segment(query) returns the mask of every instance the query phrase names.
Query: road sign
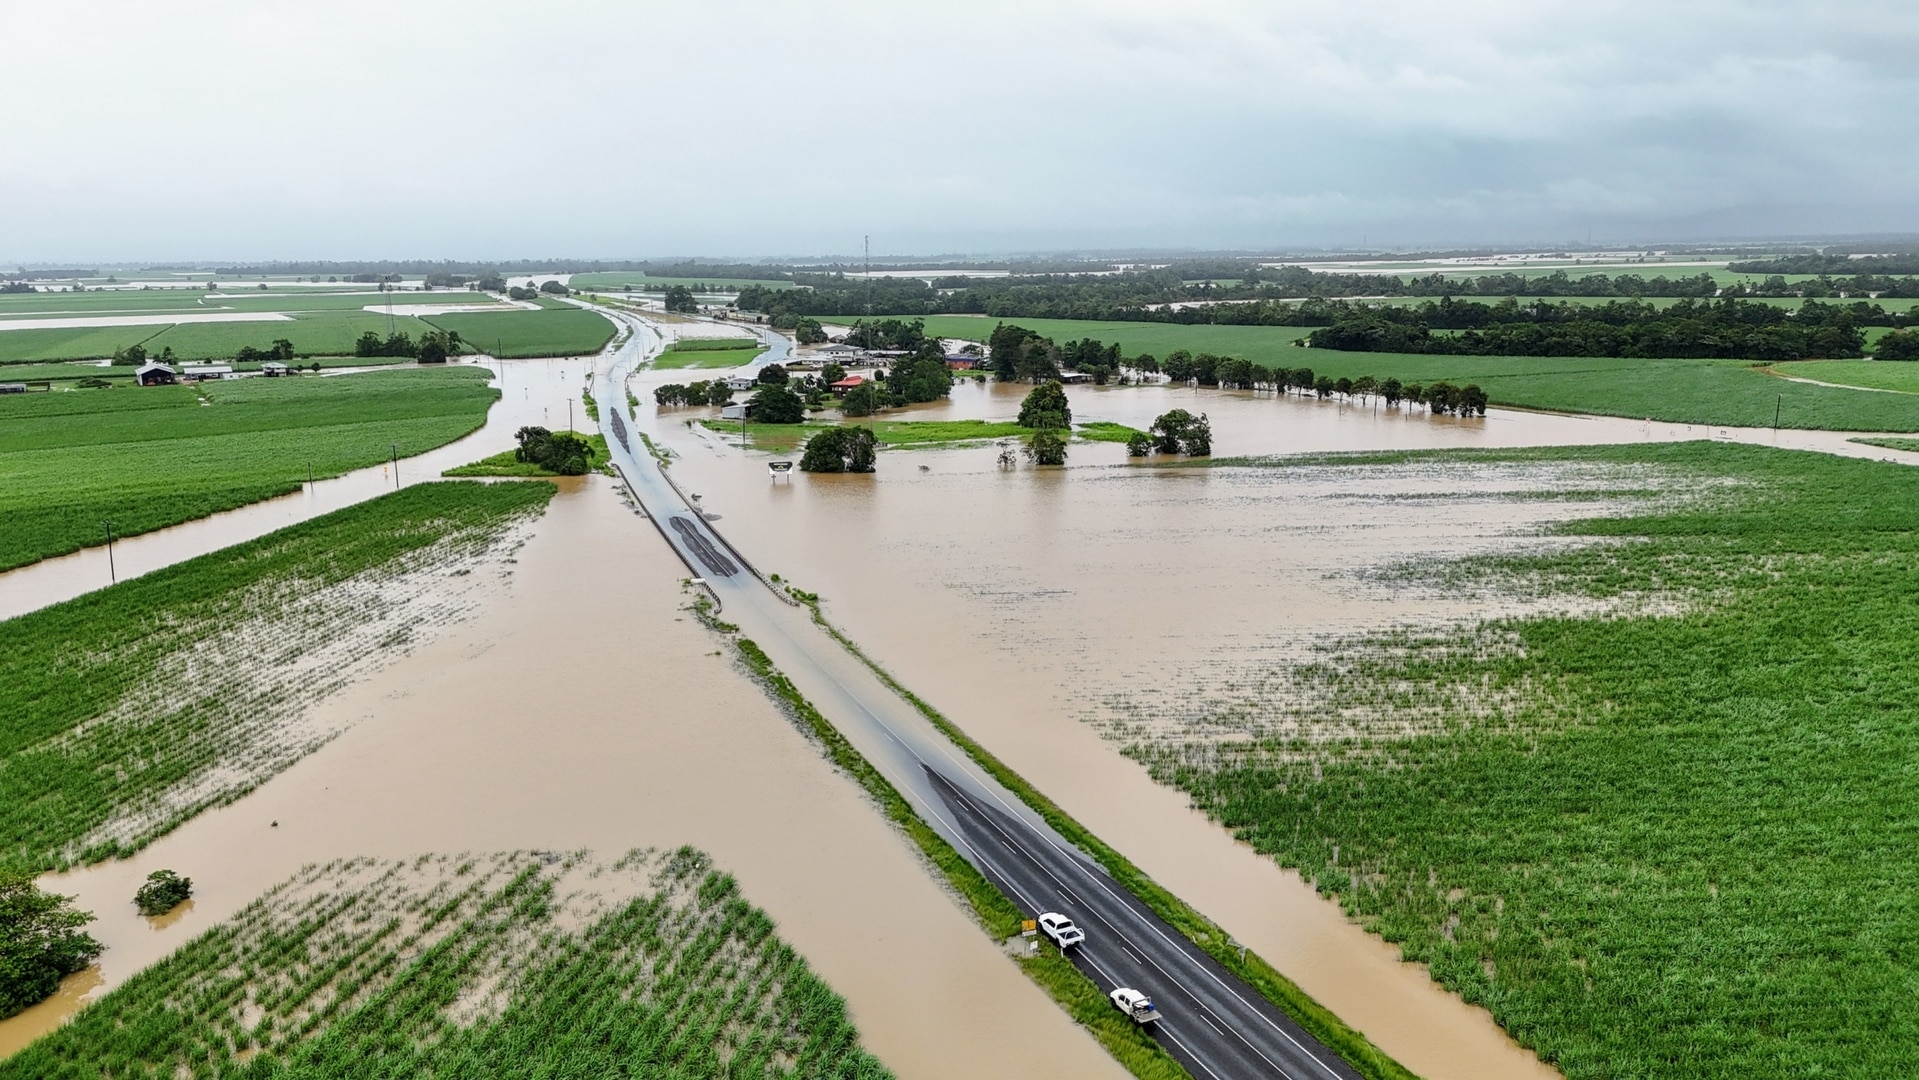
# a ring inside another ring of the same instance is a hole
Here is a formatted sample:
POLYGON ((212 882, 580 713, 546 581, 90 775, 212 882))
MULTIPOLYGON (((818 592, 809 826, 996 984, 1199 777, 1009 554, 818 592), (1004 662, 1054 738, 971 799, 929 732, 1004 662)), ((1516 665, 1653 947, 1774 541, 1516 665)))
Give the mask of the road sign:
POLYGON ((1028 919, 1021 922, 1023 936, 1031 937, 1037 935, 1037 924, 1036 920, 1028 919))

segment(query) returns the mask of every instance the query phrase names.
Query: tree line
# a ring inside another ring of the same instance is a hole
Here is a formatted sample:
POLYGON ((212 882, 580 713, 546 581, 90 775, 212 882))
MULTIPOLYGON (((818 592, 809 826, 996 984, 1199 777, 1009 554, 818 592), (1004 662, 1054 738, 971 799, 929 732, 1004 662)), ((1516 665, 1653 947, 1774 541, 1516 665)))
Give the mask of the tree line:
POLYGON ((1352 312, 1307 337, 1310 346, 1337 350, 1459 355, 1721 358, 1772 360, 1860 357, 1863 353, 1862 315, 1874 325, 1911 325, 1911 313, 1888 314, 1877 305, 1840 306, 1807 301, 1796 310, 1732 298, 1709 301, 1684 300, 1663 308, 1639 301, 1615 301, 1604 304, 1547 303, 1486 305, 1449 299, 1405 308, 1370 306, 1352 312))
POLYGON ((425 332, 416 343, 406 332, 395 332, 382 339, 375 331, 366 331, 356 341, 354 355, 361 357, 411 357, 422 363, 444 363, 449 357, 459 355, 464 343, 456 331, 434 329, 425 332))
POLYGON ((1906 275, 1919 274, 1919 249, 1910 249, 1898 252, 1855 256, 1847 253, 1805 253, 1767 259, 1730 262, 1727 270, 1739 273, 1764 274, 1902 274, 1906 275))

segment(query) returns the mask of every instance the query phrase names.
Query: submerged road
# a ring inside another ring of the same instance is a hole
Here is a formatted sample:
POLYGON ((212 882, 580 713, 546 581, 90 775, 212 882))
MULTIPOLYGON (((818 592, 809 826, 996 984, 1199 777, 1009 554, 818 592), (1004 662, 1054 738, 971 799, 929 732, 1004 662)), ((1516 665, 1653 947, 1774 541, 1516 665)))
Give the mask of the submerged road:
MULTIPOLYGON (((725 618, 758 644, 799 689, 944 838, 992 879, 1030 918, 1051 910, 1070 916, 1088 935, 1071 959, 1105 991, 1126 985, 1149 994, 1164 1016, 1151 1033, 1196 1078, 1280 1077, 1289 1080, 1356 1080, 1360 1075, 1251 988, 1174 930, 956 747, 917 711, 796 608, 766 585, 669 481, 638 435, 652 420, 627 411, 625 376, 662 346, 661 335, 644 319, 621 311, 608 313, 633 330, 629 339, 596 374, 595 392, 614 461, 635 498, 666 540, 719 600, 725 618)), ((769 357, 786 355, 783 343, 769 357)))

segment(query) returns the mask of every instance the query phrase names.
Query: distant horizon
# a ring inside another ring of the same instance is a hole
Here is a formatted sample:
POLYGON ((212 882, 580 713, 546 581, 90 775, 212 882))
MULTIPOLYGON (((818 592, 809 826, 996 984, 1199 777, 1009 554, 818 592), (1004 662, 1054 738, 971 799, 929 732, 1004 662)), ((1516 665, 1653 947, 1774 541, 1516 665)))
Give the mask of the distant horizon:
MULTIPOLYGON (((1440 247, 1348 247, 1035 249, 994 251, 872 254, 875 266, 915 263, 964 267, 970 264, 1052 261, 1117 262, 1145 259, 1176 261, 1199 259, 1333 261, 1348 259, 1428 259, 1531 255, 1570 258, 1622 255, 1645 251, 1728 256, 1786 248, 1819 248, 1883 243, 1891 247, 1919 245, 1919 232, 1895 232, 1657 241, 1615 245, 1493 244, 1440 247)), ((551 255, 535 258, 505 257, 419 256, 208 258, 156 258, 0 260, 0 275, 59 270, 150 270, 156 272, 195 272, 223 267, 263 268, 303 265, 476 265, 536 268, 573 263, 703 263, 743 265, 858 265, 864 256, 857 251, 851 254, 770 254, 686 253, 626 255, 551 255)))

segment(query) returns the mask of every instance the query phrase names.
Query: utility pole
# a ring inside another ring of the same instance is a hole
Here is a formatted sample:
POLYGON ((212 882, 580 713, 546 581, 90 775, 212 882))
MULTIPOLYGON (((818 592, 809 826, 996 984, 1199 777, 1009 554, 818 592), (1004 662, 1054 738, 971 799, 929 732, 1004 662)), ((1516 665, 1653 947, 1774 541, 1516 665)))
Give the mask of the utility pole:
POLYGON ((1780 417, 1783 401, 1783 394, 1779 394, 1776 401, 1774 429, 1776 434, 1779 427, 1780 417))
POLYGON ((864 289, 864 314, 870 317, 872 313, 871 291, 872 283, 870 264, 870 235, 863 235, 863 275, 865 280, 864 289))
POLYGON ((392 466, 397 490, 400 485, 399 473, 397 465, 397 443, 391 444, 392 458, 392 466))
POLYGON ((115 566, 113 550, 113 537, 110 521, 104 522, 106 533, 106 544, 109 557, 110 575, 110 584, 117 583, 117 570, 115 566))
POLYGON ((568 428, 569 432, 574 431, 573 412, 573 397, 568 397, 568 414, 569 412, 568 428))

